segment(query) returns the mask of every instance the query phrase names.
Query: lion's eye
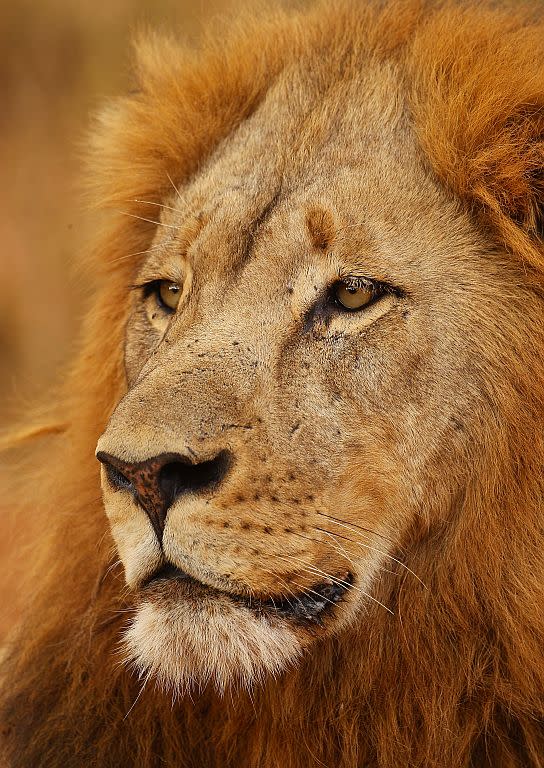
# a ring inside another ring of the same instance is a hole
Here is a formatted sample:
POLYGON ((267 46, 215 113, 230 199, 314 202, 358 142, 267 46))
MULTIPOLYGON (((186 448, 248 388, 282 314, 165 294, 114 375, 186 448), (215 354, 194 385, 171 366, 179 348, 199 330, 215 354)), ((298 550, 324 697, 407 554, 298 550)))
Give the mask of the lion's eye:
POLYGON ((181 286, 176 283, 165 280, 156 282, 156 292, 159 303, 169 310, 175 311, 179 303, 181 292, 181 286))
POLYGON ((370 282, 362 282, 358 281, 353 283, 347 282, 339 282, 333 288, 333 295, 336 303, 345 309, 352 311, 359 310, 370 304, 377 296, 381 295, 381 291, 370 282))

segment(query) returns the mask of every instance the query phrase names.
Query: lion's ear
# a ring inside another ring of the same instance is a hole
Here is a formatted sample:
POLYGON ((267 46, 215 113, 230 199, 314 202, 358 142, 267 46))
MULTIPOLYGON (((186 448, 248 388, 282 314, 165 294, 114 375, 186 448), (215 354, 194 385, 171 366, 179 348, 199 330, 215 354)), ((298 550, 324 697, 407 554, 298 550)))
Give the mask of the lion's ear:
POLYGON ((526 266, 535 268, 541 276, 544 271, 544 18, 531 17, 531 11, 521 4, 506 8, 502 13, 485 7, 453 8, 429 19, 415 39, 410 61, 415 83, 414 99, 416 123, 424 148, 437 175, 465 202, 472 212, 482 217, 506 248, 521 258, 526 266))

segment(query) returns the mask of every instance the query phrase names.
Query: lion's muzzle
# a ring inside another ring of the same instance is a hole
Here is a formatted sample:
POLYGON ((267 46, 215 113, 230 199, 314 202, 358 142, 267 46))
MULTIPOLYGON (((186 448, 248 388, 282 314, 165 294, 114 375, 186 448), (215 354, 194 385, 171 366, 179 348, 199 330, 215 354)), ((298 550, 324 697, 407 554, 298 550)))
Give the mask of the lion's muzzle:
POLYGON ((108 481, 113 490, 132 493, 137 503, 147 514, 160 544, 161 544, 168 511, 175 501, 185 493, 197 493, 216 488, 226 474, 231 463, 228 451, 222 451, 210 460, 199 462, 190 457, 175 453, 164 453, 139 462, 128 462, 100 450, 96 455, 98 460, 104 464, 108 481))

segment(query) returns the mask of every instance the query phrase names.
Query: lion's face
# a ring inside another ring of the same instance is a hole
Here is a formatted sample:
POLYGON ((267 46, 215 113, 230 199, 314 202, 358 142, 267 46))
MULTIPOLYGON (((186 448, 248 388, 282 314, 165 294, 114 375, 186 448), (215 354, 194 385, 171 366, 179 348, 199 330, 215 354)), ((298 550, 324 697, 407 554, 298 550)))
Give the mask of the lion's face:
POLYGON ((415 139, 404 116, 394 71, 369 71, 367 90, 346 84, 321 95, 300 75, 280 80, 259 110, 225 141, 192 181, 163 202, 155 239, 135 281, 126 338, 127 390, 98 445, 106 511, 138 610, 125 642, 135 663, 176 688, 213 678, 220 688, 237 679, 245 682, 282 669, 318 638, 365 620, 370 606, 380 611, 375 590, 383 569, 397 569, 402 544, 432 523, 430 510, 447 509, 467 468, 466 449, 475 428, 470 417, 479 394, 478 353, 504 295, 506 276, 498 277, 485 255, 486 244, 425 171, 415 139))

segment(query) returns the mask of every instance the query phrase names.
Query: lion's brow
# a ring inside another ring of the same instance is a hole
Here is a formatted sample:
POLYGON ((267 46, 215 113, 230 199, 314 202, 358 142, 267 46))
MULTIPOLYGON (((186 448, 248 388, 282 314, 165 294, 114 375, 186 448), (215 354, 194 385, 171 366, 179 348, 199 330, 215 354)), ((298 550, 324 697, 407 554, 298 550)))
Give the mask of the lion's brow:
MULTIPOLYGON (((331 247, 337 232, 333 215, 330 211, 318 204, 312 204, 307 206, 304 212, 306 228, 312 245, 315 249, 325 252, 331 247)), ((260 233, 275 211, 281 199, 281 188, 278 188, 254 219, 248 230, 247 238, 240 261, 240 265, 245 267, 254 253, 254 248, 260 233)))
POLYGON ((241 265, 245 267, 253 255, 255 247, 259 234, 270 219, 277 207, 281 196, 281 185, 275 189, 269 200, 265 203, 248 228, 246 240, 242 250, 241 265))
POLYGON ((313 247, 321 251, 327 251, 331 246, 337 234, 334 218, 330 211, 320 205, 312 205, 307 208, 305 222, 313 247))

